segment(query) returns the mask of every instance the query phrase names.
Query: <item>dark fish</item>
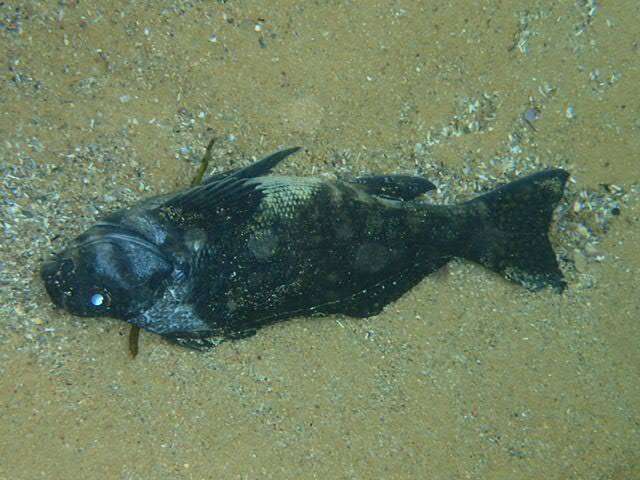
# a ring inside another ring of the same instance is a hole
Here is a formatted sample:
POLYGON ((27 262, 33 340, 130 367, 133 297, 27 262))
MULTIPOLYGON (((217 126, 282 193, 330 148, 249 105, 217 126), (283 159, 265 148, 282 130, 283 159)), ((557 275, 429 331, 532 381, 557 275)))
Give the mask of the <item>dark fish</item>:
POLYGON ((115 317, 193 348, 211 345, 220 340, 238 338, 254 334, 258 328, 294 316, 339 313, 357 317, 371 316, 456 256, 472 260, 534 291, 548 286, 560 292, 566 286, 547 235, 554 209, 561 197, 569 173, 562 170, 548 170, 522 178, 465 203, 454 205, 432 205, 418 198, 435 186, 423 178, 399 175, 362 177, 348 182, 305 177, 266 176, 273 167, 299 148, 279 152, 245 168, 209 177, 202 184, 170 195, 155 197, 108 216, 74 240, 68 248, 43 265, 42 277, 53 302, 76 315, 115 317))

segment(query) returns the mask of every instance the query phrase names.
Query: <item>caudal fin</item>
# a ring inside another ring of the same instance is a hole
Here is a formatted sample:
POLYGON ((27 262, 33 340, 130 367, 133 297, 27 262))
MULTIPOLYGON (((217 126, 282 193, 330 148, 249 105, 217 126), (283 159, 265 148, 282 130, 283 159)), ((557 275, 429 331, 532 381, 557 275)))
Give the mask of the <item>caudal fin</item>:
POLYGON ((463 256, 481 264, 532 290, 536 290, 549 286, 560 292, 567 287, 548 237, 549 228, 554 210, 562 196, 565 184, 569 176, 565 170, 555 169, 534 174, 510 183, 470 201, 465 205, 470 209, 473 221, 471 225, 471 236, 468 247, 463 256))

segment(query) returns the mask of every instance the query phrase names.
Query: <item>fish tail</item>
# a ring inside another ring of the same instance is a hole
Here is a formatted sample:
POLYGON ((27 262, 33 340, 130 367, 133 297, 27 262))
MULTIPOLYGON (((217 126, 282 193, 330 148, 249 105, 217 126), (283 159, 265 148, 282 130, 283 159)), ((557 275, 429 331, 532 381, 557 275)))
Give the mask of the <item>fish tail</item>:
POLYGON ((470 201, 465 204, 471 213, 470 236, 463 256, 507 277, 531 290, 537 290, 549 286, 561 293, 566 286, 555 255, 548 237, 548 233, 554 210, 563 194, 565 184, 569 176, 567 171, 555 169, 534 174, 508 184, 470 201))

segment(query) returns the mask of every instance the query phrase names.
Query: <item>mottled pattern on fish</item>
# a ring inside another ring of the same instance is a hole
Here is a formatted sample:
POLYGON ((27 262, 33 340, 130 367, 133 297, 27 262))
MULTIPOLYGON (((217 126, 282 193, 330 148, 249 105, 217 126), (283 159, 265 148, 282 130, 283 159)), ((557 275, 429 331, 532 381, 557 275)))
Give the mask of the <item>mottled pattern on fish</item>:
POLYGON ((252 334, 261 327, 297 315, 342 313, 360 317, 374 314, 455 256, 471 259, 533 290, 547 286, 562 290, 565 285, 547 236, 553 210, 562 194, 567 172, 552 169, 520 180, 461 205, 430 205, 419 198, 434 185, 420 177, 392 176, 365 177, 348 182, 306 177, 264 176, 277 163, 295 150, 277 153, 245 169, 218 175, 191 189, 150 200, 107 217, 43 268, 44 283, 55 302, 76 314, 116 316, 145 329, 188 343, 189 339, 210 337, 235 338, 252 334), (108 298, 108 304, 93 305, 96 299, 108 298))

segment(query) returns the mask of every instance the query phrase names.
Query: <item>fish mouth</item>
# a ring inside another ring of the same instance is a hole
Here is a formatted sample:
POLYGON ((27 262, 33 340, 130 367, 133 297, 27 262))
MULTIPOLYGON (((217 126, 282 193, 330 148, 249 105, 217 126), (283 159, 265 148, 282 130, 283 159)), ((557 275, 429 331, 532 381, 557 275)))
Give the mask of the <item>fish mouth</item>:
POLYGON ((74 264, 71 258, 55 255, 52 259, 45 261, 42 265, 40 273, 46 290, 55 305, 61 308, 65 308, 66 302, 66 296, 61 286, 64 281, 60 276, 74 269, 74 264))

